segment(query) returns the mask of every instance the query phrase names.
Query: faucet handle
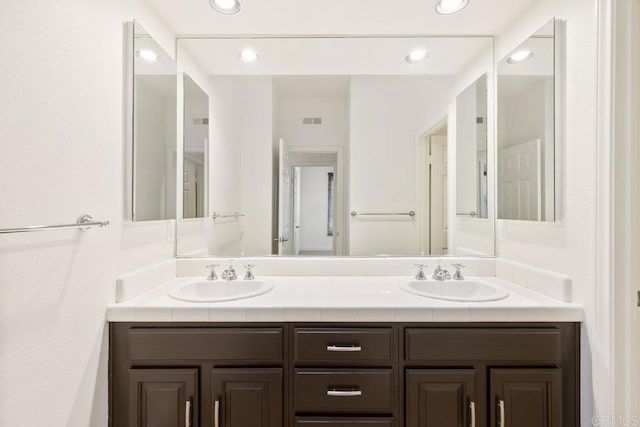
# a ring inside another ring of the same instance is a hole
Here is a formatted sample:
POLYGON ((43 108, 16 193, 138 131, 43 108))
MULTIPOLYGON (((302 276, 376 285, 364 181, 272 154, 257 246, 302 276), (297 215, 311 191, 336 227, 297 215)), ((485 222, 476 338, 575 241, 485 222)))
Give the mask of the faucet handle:
POLYGON ((466 266, 460 263, 455 263, 451 265, 456 268, 456 270, 453 276, 453 279, 456 280, 463 280, 465 279, 462 273, 462 268, 465 268, 466 266))
POLYGON ((253 273, 253 269, 255 266, 256 265, 252 264, 249 263, 244 265, 244 268, 246 268, 246 272, 244 278, 244 280, 253 280, 256 278, 255 277, 253 273))
POLYGON ((428 267, 427 266, 426 264, 420 263, 416 263, 415 266, 418 267, 418 271, 415 276, 415 279, 418 280, 426 280, 426 276, 424 272, 424 268, 428 267))
POLYGON ((207 279, 211 281, 217 280, 218 278, 217 274, 216 273, 215 268, 219 266, 219 264, 210 264, 205 267, 209 269, 210 269, 207 279))

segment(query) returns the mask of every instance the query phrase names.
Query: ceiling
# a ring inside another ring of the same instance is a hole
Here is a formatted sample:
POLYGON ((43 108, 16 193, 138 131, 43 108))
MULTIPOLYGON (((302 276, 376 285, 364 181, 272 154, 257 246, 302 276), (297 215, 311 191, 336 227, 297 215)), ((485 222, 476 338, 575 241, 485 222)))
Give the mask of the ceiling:
POLYGON ((473 61, 478 61, 481 55, 485 55, 488 66, 492 63, 492 39, 488 37, 440 37, 334 38, 327 37, 323 38, 209 38, 181 39, 178 44, 178 59, 181 49, 186 49, 208 75, 232 75, 405 75, 409 74, 428 75, 455 75, 463 71, 473 61), (238 59, 239 52, 246 48, 255 49, 262 57, 261 61, 253 64, 246 64, 238 59), (428 59, 420 63, 410 64, 404 59, 416 47, 428 51, 428 59))
POLYGON ((239 14, 230 16, 217 13, 209 6, 208 0, 145 0, 177 35, 241 34, 245 35, 268 34, 418 34, 426 35, 435 34, 498 34, 527 9, 536 0, 472 0, 464 10, 454 15, 443 16, 435 13, 435 0, 241 0, 242 10, 239 14))

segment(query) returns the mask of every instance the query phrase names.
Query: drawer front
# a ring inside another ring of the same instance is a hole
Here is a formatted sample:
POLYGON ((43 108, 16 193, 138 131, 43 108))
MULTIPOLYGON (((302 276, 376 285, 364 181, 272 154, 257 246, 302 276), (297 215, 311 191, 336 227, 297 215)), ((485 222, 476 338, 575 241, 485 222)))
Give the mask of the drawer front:
POLYGON ((129 330, 129 356, 132 361, 200 360, 223 361, 235 364, 265 362, 280 363, 283 357, 283 332, 281 328, 163 328, 156 329, 147 328, 137 328, 129 330))
POLYGON ((323 418, 319 417, 297 417, 295 426, 298 427, 393 427, 393 418, 373 418, 369 417, 365 418, 356 418, 350 417, 346 418, 334 417, 327 417, 323 418))
POLYGON ((393 408, 393 375, 391 369, 361 370, 317 369, 295 369, 295 407, 297 412, 339 413, 391 413, 393 408))
POLYGON ((551 328, 479 328, 475 329, 439 328, 407 328, 405 332, 405 359, 410 362, 473 361, 514 361, 546 363, 559 363, 561 359, 561 335, 559 330, 551 328))
POLYGON ((338 364, 370 364, 387 365, 392 363, 393 356, 393 329, 386 328, 296 328, 294 332, 295 362, 301 364, 325 363, 338 364))

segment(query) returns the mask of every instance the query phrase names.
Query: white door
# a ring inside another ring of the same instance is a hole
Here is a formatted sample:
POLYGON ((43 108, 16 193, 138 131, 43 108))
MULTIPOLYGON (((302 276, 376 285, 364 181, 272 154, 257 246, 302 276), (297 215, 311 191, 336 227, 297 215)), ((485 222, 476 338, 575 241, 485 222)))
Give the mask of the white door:
POLYGON ((195 218, 197 215, 197 185, 196 187, 197 179, 197 166, 194 162, 184 158, 183 183, 183 218, 195 218))
POLYGON ((301 226, 300 213, 300 182, 301 178, 300 167, 292 167, 293 178, 293 188, 292 192, 293 202, 293 216, 292 220, 293 224, 293 233, 292 237, 293 255, 298 255, 300 250, 300 230, 301 226))
POLYGON ((500 149, 498 153, 498 165, 499 169, 498 180, 498 213, 500 219, 531 220, 541 220, 542 216, 541 155, 541 139, 536 139, 527 142, 500 149))
POLYGON ((290 254, 290 226, 288 222, 288 218, 287 209, 290 205, 290 168, 287 154, 285 149, 284 140, 280 138, 279 143, 279 172, 278 195, 278 235, 277 239, 278 245, 278 255, 286 255, 290 254))
POLYGON ((447 254, 447 238, 448 232, 447 209, 447 135, 435 135, 430 138, 430 205, 430 246, 429 251, 431 255, 447 254))

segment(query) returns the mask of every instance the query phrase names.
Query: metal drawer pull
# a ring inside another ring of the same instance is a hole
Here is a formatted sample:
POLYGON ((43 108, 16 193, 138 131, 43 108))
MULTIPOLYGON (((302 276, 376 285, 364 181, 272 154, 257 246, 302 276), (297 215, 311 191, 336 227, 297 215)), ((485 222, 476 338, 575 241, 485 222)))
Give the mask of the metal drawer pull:
POLYGON ((214 427, 219 427, 219 400, 216 400, 214 404, 214 427))
POLYGON ((187 400, 185 406, 185 425, 186 427, 190 427, 191 425, 191 407, 192 405, 191 400, 187 400))
POLYGON ((505 427, 505 402, 502 400, 500 400, 498 406, 499 404, 500 416, 500 427, 505 427))
POLYGON ((342 389, 331 389, 327 390, 327 396, 340 397, 351 397, 360 396, 362 395, 362 391, 358 389, 348 389, 350 390, 342 389))
POLYGON ((476 417, 475 406, 475 402, 471 401, 470 404, 470 408, 471 418, 470 427, 476 427, 476 417))
POLYGON ((332 352, 358 352, 362 351, 362 347, 358 345, 327 345, 326 350, 332 352))

